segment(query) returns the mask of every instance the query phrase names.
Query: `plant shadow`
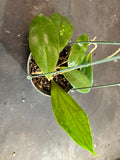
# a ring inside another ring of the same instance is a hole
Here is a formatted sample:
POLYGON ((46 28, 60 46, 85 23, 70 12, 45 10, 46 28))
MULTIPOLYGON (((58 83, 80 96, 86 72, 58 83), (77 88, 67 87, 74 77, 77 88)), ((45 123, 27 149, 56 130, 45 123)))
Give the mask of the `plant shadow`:
POLYGON ((2 26, 2 30, 1 41, 7 52, 9 54, 19 63, 25 72, 26 72, 26 70, 27 60, 30 52, 29 47, 28 41, 29 29, 29 25, 31 21, 37 14, 42 13, 46 15, 46 16, 50 16, 54 11, 54 9, 53 8, 49 8, 48 3, 47 1, 43 0, 36 1, 28 0, 8 0, 8 1, 4 9, 4 22, 2 26))

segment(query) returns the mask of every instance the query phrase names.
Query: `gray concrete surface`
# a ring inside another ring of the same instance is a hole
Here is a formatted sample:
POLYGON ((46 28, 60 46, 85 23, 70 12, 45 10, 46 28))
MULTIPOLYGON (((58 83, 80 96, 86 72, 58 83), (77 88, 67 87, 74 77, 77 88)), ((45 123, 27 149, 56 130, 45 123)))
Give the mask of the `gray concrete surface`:
MULTIPOLYGON (((29 25, 32 18, 40 12, 48 16, 52 13, 57 12, 63 14, 69 18, 73 24, 74 28, 74 32, 72 40, 75 40, 80 34, 88 33, 90 38, 97 37, 97 40, 120 41, 120 0, 43 0, 0 0, 0 29, 1 33, 0 36, 1 40, 0 49, 0 160, 120 160, 120 88, 118 87, 102 89, 95 89, 87 94, 71 93, 72 97, 81 105, 86 112, 88 114, 92 130, 95 150, 99 157, 96 157, 82 149, 71 140, 67 135, 57 124, 53 115, 52 110, 51 101, 49 97, 46 97, 40 94, 32 87, 30 82, 26 78, 26 64, 29 53, 28 38, 29 25)), ((94 85, 103 84, 120 81, 120 60, 100 65, 94 66, 94 85)), ((113 53, 119 46, 111 46, 99 45, 93 57, 93 60, 101 59, 113 53)))

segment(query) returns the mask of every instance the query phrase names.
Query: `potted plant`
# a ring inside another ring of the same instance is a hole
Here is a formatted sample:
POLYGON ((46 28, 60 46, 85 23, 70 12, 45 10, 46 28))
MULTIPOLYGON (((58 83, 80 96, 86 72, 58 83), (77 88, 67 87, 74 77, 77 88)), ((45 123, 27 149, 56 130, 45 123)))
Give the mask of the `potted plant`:
POLYGON ((90 127, 88 117, 84 111, 77 103, 67 92, 72 89, 72 90, 76 89, 79 93, 88 93, 92 87, 93 81, 93 76, 92 65, 101 63, 115 59, 120 58, 120 57, 96 62, 92 62, 92 54, 91 52, 86 55, 87 49, 88 51, 89 42, 87 34, 80 36, 73 44, 69 43, 71 37, 73 32, 73 27, 69 20, 64 16, 56 13, 48 17, 47 17, 42 14, 37 15, 32 21, 30 25, 29 36, 29 44, 32 55, 30 55, 28 63, 28 79, 32 78, 32 83, 42 92, 51 96, 53 111, 55 117, 58 123, 76 143, 85 149, 96 155, 94 150, 92 136, 90 127))

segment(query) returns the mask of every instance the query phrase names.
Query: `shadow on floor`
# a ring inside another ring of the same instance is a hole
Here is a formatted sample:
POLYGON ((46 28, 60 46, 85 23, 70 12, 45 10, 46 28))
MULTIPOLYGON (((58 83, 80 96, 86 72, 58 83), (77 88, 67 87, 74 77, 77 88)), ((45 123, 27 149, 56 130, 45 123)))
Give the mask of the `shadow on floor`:
POLYGON ((29 25, 34 16, 35 16, 40 13, 42 13, 48 16, 50 16, 54 11, 54 9, 53 8, 49 8, 48 3, 47 1, 43 0, 36 1, 30 0, 8 0, 4 10, 4 22, 2 28, 2 43, 6 50, 8 54, 9 54, 21 65, 25 72, 26 72, 26 69, 27 59, 30 52, 28 42, 29 25))

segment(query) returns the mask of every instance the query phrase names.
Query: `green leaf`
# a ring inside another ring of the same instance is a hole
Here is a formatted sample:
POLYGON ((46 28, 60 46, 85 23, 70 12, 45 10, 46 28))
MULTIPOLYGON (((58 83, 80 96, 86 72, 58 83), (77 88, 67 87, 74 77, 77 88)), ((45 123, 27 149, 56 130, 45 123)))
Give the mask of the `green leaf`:
POLYGON ((81 107, 78 105, 76 101, 59 86, 53 81, 52 80, 51 93, 51 97, 53 109, 53 112, 58 123, 67 133, 75 142, 83 148, 91 152, 95 155, 96 155, 93 148, 93 143, 92 138, 91 131, 89 123, 88 117, 81 107))
MULTIPOLYGON (((35 60, 37 64, 43 73, 53 72, 56 66, 59 56, 59 35, 58 31, 55 26, 51 19, 41 14, 39 14, 33 19, 30 25, 29 36, 29 43, 30 49, 35 60)), ((49 78, 52 76, 46 76, 49 78)))
POLYGON ((51 19, 55 25, 59 33, 60 45, 60 51, 62 51, 65 46, 66 46, 70 39, 72 35, 73 31, 73 27, 71 23, 68 19, 68 18, 60 14, 56 13, 55 13, 53 14, 52 14, 50 18, 51 18, 51 19))
MULTIPOLYGON (((92 86, 93 82, 93 71, 92 66, 87 67, 81 68, 81 72, 85 74, 88 78, 90 81, 91 85, 89 86, 92 86)), ((82 63, 82 64, 91 63, 92 61, 92 53, 89 53, 84 59, 82 63)))
MULTIPOLYGON (((65 72, 63 74, 68 81, 69 81, 73 88, 79 88, 90 87, 91 85, 90 81, 86 75, 79 70, 71 70, 73 71, 65 72)), ((88 89, 77 89, 77 91, 79 91, 81 93, 88 93, 90 90, 90 88, 86 88, 88 89)), ((68 67, 62 67, 59 69, 63 70, 61 69, 65 69, 68 67)))
MULTIPOLYGON (((85 56, 86 52, 88 48, 88 44, 86 43, 81 43, 83 44, 78 43, 76 44, 75 42, 71 48, 70 54, 68 60, 68 65, 69 67, 73 67, 81 64, 85 56)), ((88 41, 88 37, 87 34, 85 34, 81 36, 76 40, 76 42, 81 41, 88 41)))

